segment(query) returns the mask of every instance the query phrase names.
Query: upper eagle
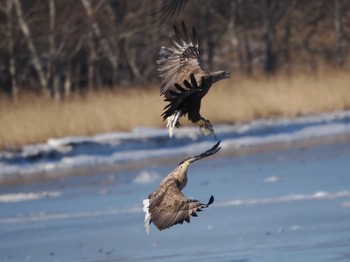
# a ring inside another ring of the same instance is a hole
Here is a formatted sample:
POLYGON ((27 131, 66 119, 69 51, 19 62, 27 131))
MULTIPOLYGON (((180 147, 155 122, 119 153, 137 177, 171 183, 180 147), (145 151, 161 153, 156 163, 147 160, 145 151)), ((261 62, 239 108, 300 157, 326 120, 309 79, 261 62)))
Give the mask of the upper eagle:
POLYGON ((211 72, 203 71, 199 65, 199 49, 197 33, 194 27, 190 35, 184 22, 182 22, 182 34, 174 24, 174 29, 175 35, 169 37, 173 47, 162 47, 159 53, 158 68, 162 81, 161 83, 160 94, 165 96, 165 101, 170 103, 165 107, 165 111, 162 115, 164 120, 168 120, 169 135, 172 136, 174 127, 180 127, 179 118, 186 115, 191 122, 196 123, 200 126, 200 130, 203 136, 214 132, 210 121, 203 118, 200 114, 201 99, 206 95, 213 83, 231 76, 228 71, 221 71, 211 72))

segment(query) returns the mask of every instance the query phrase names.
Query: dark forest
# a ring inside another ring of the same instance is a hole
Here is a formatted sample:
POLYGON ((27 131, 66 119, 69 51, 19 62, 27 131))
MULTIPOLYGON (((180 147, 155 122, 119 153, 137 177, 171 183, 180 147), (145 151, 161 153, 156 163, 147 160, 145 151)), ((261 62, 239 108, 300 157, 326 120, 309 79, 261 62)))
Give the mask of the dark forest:
POLYGON ((150 14, 157 9, 157 1, 149 0, 81 0, 77 1, 59 0, 34 0, 30 1, 12 0, 1 0, 0 8, 0 94, 6 94, 15 100, 19 92, 28 90, 60 100, 75 92, 83 92, 87 90, 114 89, 122 87, 139 88, 159 83, 156 67, 157 53, 162 45, 168 45, 173 23, 180 23, 181 19, 190 27, 195 26, 199 35, 202 58, 201 65, 204 69, 225 67, 234 74, 243 74, 249 76, 257 74, 292 74, 299 70, 317 71, 319 66, 344 67, 347 63, 348 44, 350 35, 350 1, 336 0, 303 1, 297 0, 190 0, 178 18, 162 23, 153 23, 154 18, 150 14))

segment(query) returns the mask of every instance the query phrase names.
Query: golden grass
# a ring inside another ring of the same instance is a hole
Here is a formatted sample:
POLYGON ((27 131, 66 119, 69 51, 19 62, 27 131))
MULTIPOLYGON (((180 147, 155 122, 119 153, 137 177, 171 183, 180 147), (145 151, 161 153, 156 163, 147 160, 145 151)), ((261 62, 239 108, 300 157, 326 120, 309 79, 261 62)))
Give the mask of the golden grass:
POLYGON ((77 96, 61 103, 57 103, 47 98, 30 95, 26 95, 20 99, 16 105, 9 101, 2 99, 0 106, 0 147, 13 146, 44 141, 50 138, 77 135, 90 135, 102 132, 121 131, 125 131, 137 126, 161 126, 161 120, 159 117, 162 107, 162 99, 158 96, 156 91, 152 92, 140 91, 130 90, 132 91, 114 92, 105 92, 89 93, 83 96, 85 97, 77 96))
POLYGON ((278 116, 293 117, 302 115, 350 109, 350 75, 346 72, 335 72, 321 75, 314 75, 300 74, 288 77, 284 76, 280 76, 268 78, 250 79, 241 79, 224 82, 223 81, 220 88, 212 88, 211 95, 204 97, 203 104, 202 115, 214 120, 213 122, 243 122, 258 118, 269 118, 278 116))
MULTIPOLYGON (((89 93, 83 96, 75 96, 61 103, 56 103, 46 98, 29 95, 22 95, 16 105, 4 98, 0 99, 0 148, 16 146, 31 143, 43 142, 50 138, 77 135, 90 135, 102 132, 127 131, 140 126, 161 127, 166 125, 161 119, 160 115, 165 104, 160 96, 158 87, 146 90, 127 90, 115 92, 104 92, 89 93)), ((261 77, 253 79, 233 76, 231 80, 222 81, 214 86, 203 100, 201 114, 215 123, 226 123, 243 122, 258 118, 269 118, 277 116, 295 117, 300 115, 350 109, 350 75, 346 72, 328 72, 323 74, 315 75, 300 74, 289 77, 281 76, 267 78, 261 77)), ((183 124, 187 122, 182 120, 183 124)))

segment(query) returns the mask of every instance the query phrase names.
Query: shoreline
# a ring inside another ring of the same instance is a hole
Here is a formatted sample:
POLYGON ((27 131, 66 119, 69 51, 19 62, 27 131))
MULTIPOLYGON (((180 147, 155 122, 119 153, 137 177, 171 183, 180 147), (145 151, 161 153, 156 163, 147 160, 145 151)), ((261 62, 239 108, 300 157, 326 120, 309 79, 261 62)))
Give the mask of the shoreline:
MULTIPOLYGON (((106 163, 89 166, 74 167, 68 170, 57 170, 42 172, 28 176, 22 176, 20 177, 8 175, 0 179, 0 186, 8 186, 43 182, 59 180, 63 178, 86 176, 103 175, 114 173, 125 172, 145 168, 151 166, 163 166, 172 165, 182 160, 185 156, 169 156, 156 159, 147 159, 135 161, 130 160, 130 161, 123 163, 106 164, 106 163)), ((234 157, 258 154, 277 151, 285 151, 290 149, 303 148, 309 148, 327 145, 340 144, 350 142, 350 134, 344 134, 342 135, 310 138, 306 140, 294 141, 275 142, 250 146, 228 148, 224 146, 221 151, 217 156, 213 156, 213 159, 234 157)))
MULTIPOLYGON (((47 143, 24 146, 20 151, 0 151, 0 185, 31 183, 50 180, 55 180, 66 177, 125 172, 137 169, 154 167, 177 163, 185 158, 205 151, 216 142, 212 136, 205 137, 200 134, 197 127, 183 127, 176 132, 173 139, 169 139, 167 129, 144 128, 140 127, 130 132, 106 133, 82 137, 67 137, 60 139, 50 139, 47 143)), ((225 125, 217 125, 215 129, 217 137, 220 138, 222 150, 216 157, 227 157, 247 155, 279 150, 286 150, 298 147, 311 147, 326 144, 350 142, 350 110, 336 113, 302 117, 293 120, 286 118, 282 118, 274 120, 264 119, 253 121, 247 124, 225 125)))

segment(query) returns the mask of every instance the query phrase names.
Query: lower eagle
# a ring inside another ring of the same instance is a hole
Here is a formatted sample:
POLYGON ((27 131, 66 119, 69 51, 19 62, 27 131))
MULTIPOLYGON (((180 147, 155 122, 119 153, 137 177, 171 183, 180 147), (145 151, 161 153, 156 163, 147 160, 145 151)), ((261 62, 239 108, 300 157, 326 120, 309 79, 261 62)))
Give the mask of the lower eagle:
POLYGON ((202 154, 185 159, 169 174, 164 178, 157 189, 149 195, 147 199, 143 200, 143 210, 145 213, 145 219, 144 221, 147 234, 149 234, 150 224, 152 223, 160 230, 164 230, 177 224, 181 224, 185 221, 189 223, 190 221, 190 216, 196 217, 198 212, 205 208, 209 207, 214 201, 214 197, 210 196, 208 203, 203 203, 195 199, 187 198, 184 195, 181 191, 187 184, 187 170, 190 164, 196 161, 214 154, 220 150, 220 141, 213 146, 213 147, 202 154))

